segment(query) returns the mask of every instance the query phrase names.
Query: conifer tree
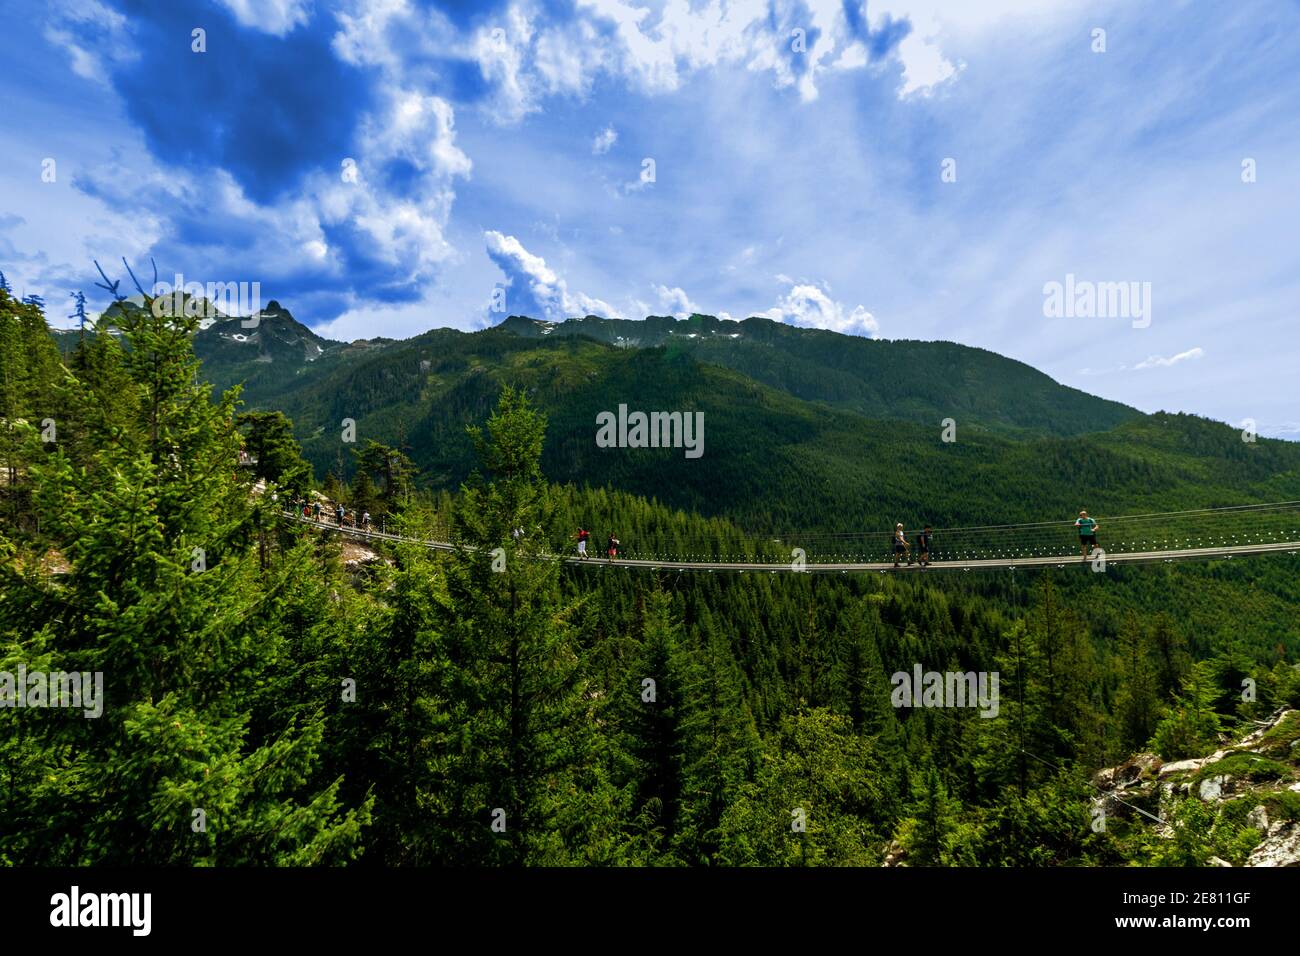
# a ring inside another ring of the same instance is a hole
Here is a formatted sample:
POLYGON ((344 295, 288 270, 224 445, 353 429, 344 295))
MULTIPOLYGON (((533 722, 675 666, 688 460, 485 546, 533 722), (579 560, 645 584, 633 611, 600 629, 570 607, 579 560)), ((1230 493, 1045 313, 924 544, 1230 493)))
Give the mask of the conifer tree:
POLYGON ((637 831, 645 834, 654 855, 665 853, 676 835, 682 788, 683 737, 682 714, 684 689, 680 626, 672 617, 670 595, 656 590, 646 598, 640 652, 628 665, 625 678, 616 687, 617 698, 613 710, 621 729, 619 745, 628 763, 626 774, 632 786, 632 810, 637 831))
POLYGON ((1125 618, 1119 637, 1119 668, 1120 682, 1114 707, 1115 719, 1119 729, 1121 750, 1129 752, 1145 748, 1155 730, 1161 709, 1156 672, 1151 658, 1148 632, 1134 614, 1130 613, 1125 618))
POLYGON ((683 805, 679 820, 677 847, 693 863, 709 862, 722 844, 722 818, 727 806, 744 782, 752 779, 759 753, 759 738, 742 690, 742 679, 731 652, 712 625, 711 616, 704 608, 699 619, 698 646, 687 661, 682 695, 683 761, 683 805))
POLYGON ((937 768, 930 764, 919 773, 919 781, 913 785, 917 795, 912 810, 912 816, 901 824, 899 839, 907 853, 908 864, 920 866, 946 866, 963 862, 964 848, 960 839, 961 829, 958 815, 959 805, 951 796, 937 768))
POLYGON ((267 412, 243 412, 238 415, 237 423, 244 436, 243 449, 253 463, 252 474, 256 477, 277 485, 280 490, 295 498, 305 495, 312 480, 311 466, 302 457, 300 447, 294 438, 292 423, 281 411, 267 412))
POLYGON ((550 538, 554 501, 539 466, 546 421, 519 391, 506 387, 485 429, 471 430, 484 469, 466 485, 454 511, 454 533, 460 548, 447 563, 447 593, 439 603, 447 664, 438 688, 449 714, 438 757, 446 765, 443 825, 457 860, 511 864, 560 863, 611 852, 609 838, 616 826, 608 814, 611 790, 594 731, 597 703, 568 607, 560 600, 558 565, 541 554, 541 545, 550 538))
MULTIPOLYGON (((5 723, 22 735, 38 780, 7 811, 0 833, 10 859, 48 864, 177 863, 320 863, 347 860, 356 854, 369 807, 343 808, 337 798, 338 780, 319 779, 323 724, 317 709, 266 698, 259 689, 293 667, 275 623, 274 585, 264 586, 250 545, 258 504, 235 469, 240 440, 234 424, 235 391, 212 404, 189 345, 193 320, 156 319, 147 308, 126 312, 117 320, 127 345, 121 353, 123 379, 113 393, 65 374, 55 397, 84 439, 55 449, 32 468, 44 547, 57 549, 68 571, 57 579, 35 564, 1 566, 0 617, 4 664, 102 674, 101 715, 90 720, 71 710, 27 710, 5 723)), ((40 440, 27 425, 29 443, 40 440)))
POLYGON ((871 743, 853 732, 850 720, 822 708, 787 716, 763 748, 754 782, 743 784, 724 812, 720 828, 722 836, 717 861, 727 865, 871 865, 878 859, 880 813, 879 764, 871 743))
POLYGON ((1171 701, 1182 686, 1190 663, 1187 656, 1185 641, 1167 614, 1161 613, 1155 616, 1149 639, 1152 653, 1156 661, 1156 677, 1160 700, 1171 701))

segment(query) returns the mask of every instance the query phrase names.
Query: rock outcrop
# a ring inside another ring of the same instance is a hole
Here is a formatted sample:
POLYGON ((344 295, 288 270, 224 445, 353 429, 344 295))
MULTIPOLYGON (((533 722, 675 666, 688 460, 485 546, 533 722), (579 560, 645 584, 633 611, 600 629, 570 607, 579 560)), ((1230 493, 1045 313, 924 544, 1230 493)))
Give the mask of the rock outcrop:
MULTIPOLYGON (((1294 794, 1300 793, 1300 711, 1283 708, 1235 742, 1225 744, 1209 756, 1164 762, 1155 754, 1141 752, 1118 766, 1097 771, 1092 782, 1099 792, 1093 806, 1119 818, 1146 816, 1158 836, 1172 837, 1171 828, 1156 821, 1161 804, 1173 796, 1193 796, 1207 804, 1226 805, 1229 801, 1248 800, 1255 804, 1245 816, 1245 825, 1260 833, 1260 841, 1245 860, 1245 866, 1300 866, 1300 821, 1296 817, 1294 794)), ((1215 866, 1232 865, 1219 857, 1211 856, 1208 864, 1215 866)))

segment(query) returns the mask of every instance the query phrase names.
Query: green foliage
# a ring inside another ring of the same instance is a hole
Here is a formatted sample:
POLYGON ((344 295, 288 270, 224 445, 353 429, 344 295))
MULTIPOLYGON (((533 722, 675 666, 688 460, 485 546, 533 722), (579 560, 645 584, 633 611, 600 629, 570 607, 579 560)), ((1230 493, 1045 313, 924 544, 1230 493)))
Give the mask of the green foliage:
MULTIPOLYGON (((5 489, 29 520, 0 527, 0 668, 103 670, 107 686, 103 719, 45 708, 8 712, 0 734, 0 860, 13 863, 325 864, 362 859, 376 865, 878 865, 888 854, 910 865, 1204 864, 1212 854, 1239 864, 1260 838, 1244 817, 1259 801, 1285 816, 1289 795, 1148 807, 1172 822, 1165 837, 1134 817, 1093 833, 1091 773, 1152 743, 1168 758, 1206 754, 1228 733, 1300 702, 1294 560, 1286 555, 1209 565, 959 576, 694 575, 553 562, 578 527, 621 537, 629 554, 788 559, 802 532, 907 520, 979 522, 1042 516, 1067 501, 1140 510, 1294 494, 1300 458, 1282 443, 1234 444, 1221 426, 1184 416, 1145 416, 1079 395, 998 357, 939 343, 862 343, 750 321, 732 358, 714 320, 648 326, 647 348, 611 348, 599 336, 629 327, 585 322, 541 340, 519 322, 475 336, 442 329, 407 343, 314 342, 278 307, 250 343, 125 306, 111 315, 121 339, 102 328, 66 346, 65 364, 0 365, 14 476, 5 489), (251 489, 259 476, 296 495, 310 476, 284 410, 333 496, 416 537, 453 536, 454 553, 380 544, 382 560, 360 573, 339 540, 276 521, 274 505, 251 489), (591 444, 593 414, 622 402, 645 409, 702 407, 708 414, 707 466, 659 451, 605 456, 591 444), (922 669, 1000 674, 999 710, 894 707, 889 676, 922 669), (239 414, 237 390, 215 397, 199 382, 191 342, 216 371, 245 373, 263 411, 239 414), (954 447, 937 442, 933 419, 945 402, 972 418, 954 447), (348 461, 335 431, 341 417, 357 418, 364 443, 348 461), (999 404, 969 387, 1002 377, 1024 402, 999 404), (914 396, 903 387, 917 361, 934 372, 914 396), (43 408, 54 408, 59 441, 38 440, 43 408), (257 469, 237 466, 241 445, 258 459, 257 469), (205 810, 207 830, 191 828, 193 809, 205 810)), ((1261 756, 1234 755, 1211 768, 1258 787, 1294 775, 1294 718, 1264 737, 1261 756)), ((45 334, 31 307, 1 300, 14 349, 45 334)), ((821 539, 824 552, 866 550, 870 542, 821 539)))
POLYGON ((352 489, 355 508, 367 508, 375 513, 397 514, 409 503, 413 482, 418 470, 408 456, 401 451, 368 439, 365 448, 353 452, 356 460, 356 474, 352 489))
POLYGON ((743 786, 724 811, 720 822, 721 838, 717 861, 725 865, 874 865, 879 861, 880 829, 885 821, 879 818, 879 762, 870 740, 855 733, 851 722, 845 717, 820 709, 787 717, 764 746, 754 781, 743 786))
POLYGON ((1240 866, 1259 840, 1260 833, 1242 822, 1229 806, 1220 811, 1219 806, 1190 797, 1167 800, 1162 808, 1162 818, 1167 822, 1162 834, 1153 831, 1142 835, 1150 865, 1165 867, 1201 867, 1209 864, 1211 855, 1240 866))
POLYGON ((1157 753, 1166 760, 1178 760, 1207 755, 1215 749, 1221 727, 1220 718, 1212 706, 1216 693, 1210 677, 1210 668, 1203 663, 1193 668, 1184 693, 1157 727, 1153 740, 1153 745, 1157 753))
POLYGON ((1005 790, 1004 797, 986 813, 980 825, 973 852, 979 864, 1002 866, 1056 866, 1091 860, 1097 840, 1091 832, 1088 812, 1091 793, 1086 783, 1069 773, 1060 773, 1022 797, 1014 790, 1005 790))
POLYGON ((1284 779, 1289 779, 1292 773, 1286 765, 1254 753, 1232 753, 1222 759, 1200 770, 1194 778, 1195 782, 1223 775, 1250 781, 1262 781, 1284 779))
POLYGON ((254 476, 274 485, 296 498, 304 496, 312 481, 312 467, 301 457, 300 448, 293 436, 292 424, 281 412, 249 412, 238 415, 237 424, 244 435, 244 449, 253 463, 252 467, 254 476))
MULTIPOLYGON (((293 612, 277 591, 288 580, 305 573, 304 554, 296 552, 271 565, 260 541, 267 506, 253 499, 247 479, 235 474, 240 438, 235 426, 235 391, 213 404, 198 378, 185 323, 155 319, 144 309, 120 326, 128 347, 102 356, 121 371, 84 381, 69 373, 54 387, 54 398, 75 422, 74 436, 31 465, 40 550, 57 548, 68 570, 56 576, 34 563, 0 565, 0 669, 40 668, 102 675, 102 715, 88 720, 80 711, 41 709, 7 712, 2 749, 16 761, 0 818, 0 852, 15 862, 73 865, 129 863, 258 864, 339 863, 357 856, 370 804, 343 806, 337 797, 341 779, 322 775, 323 724, 318 705, 266 692, 296 665, 275 620, 293 612), (119 384, 112 395, 101 391, 105 380, 119 384)), ((33 457, 40 443, 34 429, 25 426, 33 457)))
POLYGON ((37 303, 17 301, 5 289, 0 289, 0 512, 16 529, 30 526, 30 484, 21 480, 29 464, 41 455, 41 449, 33 447, 24 448, 24 425, 38 426, 44 432, 50 422, 57 428, 62 415, 52 400, 52 389, 62 373, 58 354, 48 334, 43 313, 37 303))
POLYGON ((456 539, 462 546, 445 565, 446 594, 438 597, 435 612, 444 666, 434 687, 447 722, 434 741, 442 785, 437 808, 445 836, 444 852, 484 862, 553 864, 614 861, 608 835, 616 824, 608 813, 615 800, 600 753, 594 722, 600 708, 571 619, 574 609, 562 603, 555 563, 536 560, 536 541, 545 540, 552 511, 549 488, 540 479, 538 459, 545 423, 521 394, 506 390, 484 433, 475 434, 486 473, 465 488, 453 514, 456 539))
POLYGON ((1145 747, 1156 728, 1161 707, 1156 672, 1152 659, 1149 633, 1135 614, 1130 613, 1126 618, 1120 636, 1120 654, 1118 663, 1121 679, 1115 707, 1115 715, 1119 726, 1121 747, 1130 752, 1145 747))
POLYGON ((920 866, 964 865, 973 862, 970 844, 973 837, 969 827, 962 824, 959 815, 960 803, 952 797, 937 768, 930 766, 916 775, 912 787, 917 796, 909 814, 900 824, 896 838, 904 851, 909 865, 920 866))

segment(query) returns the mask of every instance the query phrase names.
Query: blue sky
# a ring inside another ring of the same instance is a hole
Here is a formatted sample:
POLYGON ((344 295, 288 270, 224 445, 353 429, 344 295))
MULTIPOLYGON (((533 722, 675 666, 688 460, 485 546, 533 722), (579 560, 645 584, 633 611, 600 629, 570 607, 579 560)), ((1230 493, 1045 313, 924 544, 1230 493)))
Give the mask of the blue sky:
POLYGON ((199 282, 253 282, 323 334, 348 339, 490 325, 493 289, 504 288, 507 312, 538 316, 679 314, 760 315, 867 336, 954 340, 1022 359, 1067 384, 1144 408, 1192 411, 1234 423, 1253 418, 1262 434, 1300 438, 1300 335, 1296 335, 1300 282, 1300 7, 1293 3, 851 0, 740 3, 619 0, 429 4, 411 0, 18 0, 0 39, 0 266, 18 292, 43 294, 57 318, 78 287, 103 306, 91 259, 122 276, 121 257, 199 282), (1150 283, 1149 325, 1122 316, 1046 316, 1044 285, 1077 281, 1150 283), (193 52, 193 30, 204 30, 205 52, 193 52))

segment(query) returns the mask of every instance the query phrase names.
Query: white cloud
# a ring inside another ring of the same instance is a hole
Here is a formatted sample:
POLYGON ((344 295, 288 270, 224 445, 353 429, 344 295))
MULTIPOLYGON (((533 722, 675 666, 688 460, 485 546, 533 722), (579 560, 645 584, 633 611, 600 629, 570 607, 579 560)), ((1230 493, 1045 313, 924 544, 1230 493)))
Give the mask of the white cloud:
POLYGON ((140 56, 129 33, 126 17, 97 0, 60 0, 52 9, 52 15, 44 30, 45 40, 69 53, 71 70, 81 78, 108 86, 110 66, 136 60, 140 56))
POLYGON ((617 141, 618 135, 616 130, 610 125, 600 132, 594 139, 592 145, 592 152, 596 155, 602 155, 609 152, 609 151, 617 141))
POLYGON ((863 306, 859 305, 850 310, 829 296, 827 287, 806 283, 796 284, 778 301, 777 305, 757 315, 801 327, 825 329, 846 334, 873 336, 879 332, 879 326, 876 320, 863 306))
POLYGON ((845 47, 838 58, 832 64, 832 69, 852 70, 864 68, 868 62, 868 52, 865 46, 859 42, 854 42, 845 47))
POLYGON ((868 6, 871 25, 879 30, 887 18, 906 18, 912 26, 910 32, 899 44, 896 55, 903 68, 903 78, 897 93, 900 99, 915 95, 928 96, 937 88, 959 76, 966 65, 943 49, 973 37, 985 39, 990 32, 1011 22, 1020 33, 1066 18, 1076 8, 1084 6, 1084 0, 1054 0, 1050 4, 1039 0, 981 0, 974 2, 955 3, 950 0, 873 0, 868 6))
POLYGON ((702 313, 703 311, 698 305, 691 301, 686 292, 679 287, 669 288, 661 284, 653 286, 661 307, 668 309, 678 319, 689 317, 691 313, 702 313))
POLYGON ((450 104, 437 96, 425 95, 411 90, 389 87, 381 92, 386 101, 381 112, 367 117, 362 125, 362 141, 367 143, 369 154, 384 158, 399 157, 406 160, 420 170, 451 176, 467 176, 472 168, 470 160, 455 144, 454 113, 450 104))
MULTIPOLYGON (((356 263, 348 258, 350 252, 386 265, 389 283, 421 285, 433 279, 437 269, 454 254, 444 235, 453 197, 451 182, 470 171, 469 159, 455 147, 450 106, 437 98, 394 92, 380 110, 363 120, 354 181, 345 180, 342 170, 309 174, 297 190, 265 205, 250 198, 230 173, 222 169, 167 169, 137 160, 128 173, 120 163, 103 163, 82 172, 85 189, 115 209, 132 209, 134 219, 154 236, 153 243, 168 241, 169 223, 177 214, 218 218, 225 227, 249 238, 249 245, 232 247, 226 262, 205 246, 205 267, 222 280, 257 279, 266 288, 279 277, 319 276, 323 287, 344 280, 356 263), (408 195, 395 196, 369 182, 365 172, 381 159, 396 155, 406 158, 420 172, 408 195), (327 237, 331 227, 362 236, 337 249, 327 237)), ((173 237, 184 248, 194 237, 173 237)))
POLYGON ((549 268, 543 258, 529 252, 516 237, 490 229, 484 235, 487 254, 505 276, 507 312, 558 322, 572 316, 593 314, 608 317, 617 316, 619 312, 606 302, 581 292, 571 294, 564 279, 549 268))
MULTIPOLYGON (((795 88, 804 102, 817 99, 819 79, 830 70, 858 70, 871 65, 870 45, 853 33, 841 0, 668 0, 660 5, 645 5, 642 0, 578 0, 578 16, 559 24, 534 0, 517 0, 466 35, 438 10, 422 10, 408 0, 354 0, 351 11, 335 14, 341 27, 334 39, 335 52, 349 62, 401 69, 402 52, 475 63, 492 91, 480 108, 499 123, 512 124, 541 109, 541 100, 550 95, 586 96, 600 73, 623 78, 645 93, 677 91, 689 73, 729 65, 771 73, 775 86, 795 88), (795 29, 803 31, 803 52, 793 50, 795 29)), ((925 95, 959 75, 963 65, 940 48, 950 37, 983 30, 1007 18, 1042 19, 1045 12, 1031 0, 990 0, 986 3, 946 4, 933 0, 873 0, 866 10, 868 28, 879 31, 892 21, 909 20, 910 32, 885 58, 897 60, 904 69, 899 96, 925 95)), ((233 8, 268 7, 263 28, 291 26, 305 15, 297 0, 222 0, 233 8)), ((1082 0, 1060 0, 1060 9, 1082 0)))
POLYGON ((1152 355, 1133 367, 1134 370, 1171 366, 1183 361, 1202 358, 1204 354, 1203 348, 1195 347, 1183 352, 1167 357, 1152 355))
POLYGON ((310 19, 309 0, 219 0, 233 15, 242 26, 278 36, 283 36, 310 19))
POLYGON ((414 9, 408 0, 359 0, 352 5, 354 12, 338 11, 334 16, 340 28, 332 39, 332 48, 343 61, 356 65, 381 67, 391 76, 398 76, 404 68, 401 52, 412 54, 435 54, 455 42, 455 30, 445 16, 435 9, 420 12, 414 9))
POLYGON ((899 89, 899 97, 903 98, 916 93, 927 95, 936 87, 956 75, 963 68, 962 64, 954 65, 944 57, 935 39, 912 32, 900 42, 898 54, 903 66, 903 82, 899 89))
POLYGON ((593 25, 585 19, 540 30, 533 50, 533 65, 538 76, 538 93, 584 95, 589 92, 596 74, 609 67, 603 41, 593 25))
POLYGON ((741 269, 747 269, 751 267, 758 250, 756 246, 751 245, 746 247, 736 254, 731 259, 723 268, 723 273, 735 273, 741 269))

